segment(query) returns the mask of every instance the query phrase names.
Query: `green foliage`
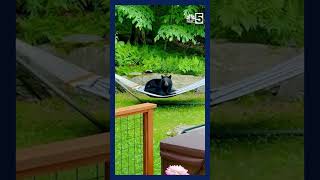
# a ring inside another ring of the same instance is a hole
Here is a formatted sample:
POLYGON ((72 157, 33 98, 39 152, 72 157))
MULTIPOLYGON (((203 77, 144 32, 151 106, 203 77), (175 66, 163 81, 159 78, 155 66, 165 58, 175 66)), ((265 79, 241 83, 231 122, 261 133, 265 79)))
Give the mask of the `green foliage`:
POLYGON ((121 41, 116 43, 115 52, 116 52, 115 57, 116 71, 118 74, 125 75, 131 72, 143 72, 147 70, 151 70, 158 73, 172 73, 183 74, 200 75, 204 75, 205 58, 200 56, 194 55, 186 55, 182 53, 177 53, 169 52, 162 50, 162 48, 155 46, 143 46, 139 47, 121 41))
MULTIPOLYGON (((210 14, 211 18, 211 37, 228 39, 232 41, 251 42, 278 45, 292 45, 303 46, 304 40, 304 0, 263 0, 259 1, 253 0, 211 0, 210 14)), ((199 26, 193 26, 190 24, 182 24, 186 15, 196 12, 203 11, 204 7, 200 6, 167 6, 154 5, 150 6, 136 6, 136 8, 128 6, 121 6, 122 10, 117 12, 119 16, 116 24, 129 27, 123 32, 127 38, 131 31, 131 25, 134 20, 138 28, 150 31, 144 36, 153 41, 157 41, 164 42, 159 40, 180 42, 184 39, 188 42, 201 42, 200 38, 204 37, 204 29, 199 26), (127 18, 130 13, 131 18, 127 18)), ((105 29, 105 35, 108 27, 109 6, 110 0, 16 0, 16 11, 18 20, 17 33, 21 38, 21 31, 35 32, 34 28, 38 27, 41 20, 48 22, 46 19, 60 19, 59 21, 66 22, 63 18, 69 19, 71 17, 77 19, 79 16, 79 23, 90 24, 84 21, 90 18, 84 18, 82 22, 80 18, 92 13, 96 14, 98 19, 104 17, 105 29), (19 24, 22 21, 26 21, 23 25, 19 24), (35 21, 36 17, 40 20, 36 23, 35 21), (31 28, 29 29, 24 29, 20 26, 31 28)), ((55 36, 61 36, 45 32, 38 34, 29 34, 28 37, 34 36, 35 37, 43 36, 43 38, 37 38, 31 42, 49 41, 47 39, 56 39, 55 36)), ((55 25, 54 29, 64 29, 55 25)), ((56 25, 63 25, 63 23, 52 23, 56 25)), ((89 32, 84 29, 83 33, 89 32)), ((95 28, 96 26, 90 25, 95 28)))
POLYGON ((101 11, 106 12, 109 8, 109 0, 17 0, 16 2, 17 12, 32 16, 58 15, 63 15, 61 14, 73 12, 80 13, 86 12, 101 11))
POLYGON ((186 23, 186 18, 189 14, 193 14, 196 12, 203 12, 204 10, 205 9, 201 6, 197 6, 193 5, 185 6, 176 5, 172 6, 168 6, 167 9, 167 13, 160 17, 162 21, 162 23, 154 40, 157 41, 161 39, 166 40, 172 42, 170 41, 176 40, 183 43, 190 42, 190 41, 194 43, 195 45, 197 42, 197 38, 204 38, 205 34, 204 25, 200 25, 190 24, 186 23))
POLYGON ((125 18, 130 19, 131 23, 141 30, 144 29, 148 30, 152 30, 152 23, 154 20, 154 16, 153 12, 148 5, 117 5, 116 8, 116 16, 119 22, 122 24, 125 18))
POLYGON ((178 5, 166 6, 134 5, 117 5, 116 8, 116 12, 117 22, 116 26, 117 31, 123 34, 130 34, 131 37, 136 35, 131 33, 131 28, 127 29, 124 27, 131 27, 131 23, 132 24, 141 31, 146 30, 153 31, 149 33, 149 38, 156 42, 161 39, 167 42, 177 41, 181 43, 185 43, 192 42, 195 44, 203 41, 198 41, 205 37, 204 25, 198 25, 190 24, 186 23, 186 16, 190 14, 194 14, 196 12, 203 12, 204 8, 205 7, 192 5, 188 6, 182 6, 178 5))
POLYGON ((223 38, 244 41, 252 41, 262 43, 282 45, 286 45, 294 43, 298 45, 303 45, 304 35, 304 0, 264 0, 260 1, 252 0, 212 0, 211 3, 212 10, 211 11, 211 21, 212 37, 223 38))
POLYGON ((175 39, 184 43, 191 41, 192 42, 195 44, 197 43, 196 38, 198 36, 202 37, 203 38, 205 37, 204 28, 200 26, 196 25, 163 25, 159 28, 158 33, 158 35, 153 39, 156 41, 157 41, 162 38, 162 39, 170 41, 170 42, 174 40, 175 39))
POLYGON ((143 72, 147 70, 151 70, 157 73, 172 73, 198 75, 204 75, 205 64, 204 52, 200 51, 196 47, 204 47, 204 25, 187 24, 186 20, 186 16, 198 12, 203 12, 203 6, 184 6, 174 5, 170 6, 146 5, 118 5, 116 8, 116 15, 117 19, 116 26, 117 31, 116 36, 116 52, 115 56, 116 64, 116 70, 118 74, 126 75, 131 72, 143 72), (138 42, 142 42, 143 46, 137 46, 138 42), (149 40, 149 46, 146 42, 147 37, 149 40), (129 43, 124 43, 125 40, 129 43))
POLYGON ((116 66, 133 66, 139 63, 141 56, 141 55, 137 46, 133 46, 129 44, 124 44, 123 42, 119 42, 117 43, 116 44, 116 48, 115 46, 116 52, 115 56, 116 62, 116 66))
POLYGON ((192 57, 188 58, 185 58, 179 62, 178 67, 179 70, 183 72, 183 74, 204 74, 205 61, 203 60, 199 60, 199 57, 192 57))
POLYGON ((17 21, 17 29, 16 27, 17 37, 18 37, 32 44, 40 44, 50 42, 55 43, 62 39, 62 37, 72 34, 82 33, 91 34, 95 34, 103 36, 107 30, 107 26, 105 21, 109 16, 98 13, 87 13, 86 15, 76 16, 78 17, 70 16, 47 16, 43 18, 36 16, 31 16, 27 18, 18 18, 17 21))
POLYGON ((18 37, 34 45, 38 44, 51 42, 54 43, 58 42, 64 36, 79 33, 87 34, 106 35, 109 28, 107 22, 109 18, 109 0, 16 0, 16 7, 17 18, 16 23, 16 32, 18 37))

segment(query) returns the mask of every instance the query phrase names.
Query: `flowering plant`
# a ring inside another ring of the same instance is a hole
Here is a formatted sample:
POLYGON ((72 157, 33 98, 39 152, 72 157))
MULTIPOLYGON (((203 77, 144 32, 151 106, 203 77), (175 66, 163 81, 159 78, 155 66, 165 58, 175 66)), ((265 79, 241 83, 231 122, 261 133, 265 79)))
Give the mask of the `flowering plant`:
POLYGON ((166 175, 189 175, 188 172, 188 170, 187 170, 183 167, 180 165, 170 165, 166 170, 166 172, 165 170, 166 175))

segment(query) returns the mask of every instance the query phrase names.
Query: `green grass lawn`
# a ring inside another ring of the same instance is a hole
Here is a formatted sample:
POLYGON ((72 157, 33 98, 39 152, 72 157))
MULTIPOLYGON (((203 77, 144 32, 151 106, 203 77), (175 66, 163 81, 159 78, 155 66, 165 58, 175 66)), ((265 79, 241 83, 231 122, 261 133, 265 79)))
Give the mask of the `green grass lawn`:
MULTIPOLYGON (((158 104, 158 106, 155 110, 154 115, 154 135, 153 139, 154 143, 154 171, 158 176, 161 172, 160 145, 160 141, 169 137, 166 133, 169 131, 180 125, 195 125, 204 124, 205 120, 204 95, 197 95, 194 93, 187 93, 173 98, 167 99, 154 99, 148 98, 141 96, 146 102, 150 102, 158 104)), ((124 107, 132 105, 139 104, 140 102, 127 93, 116 93, 116 108, 120 107, 124 107)), ((116 162, 119 166, 120 161, 119 159, 117 162, 117 157, 120 159, 119 155, 116 154, 116 162)), ((125 131, 124 134, 120 134, 123 136, 126 136, 125 131)), ((133 158, 124 158, 130 160, 133 158)), ((129 157, 134 156, 130 154, 129 157)), ((132 151, 128 153, 133 153, 132 151)), ((117 164, 116 167, 117 170, 117 164)))
POLYGON ((271 180, 269 179, 278 180, 304 180, 304 141, 303 137, 274 137, 265 138, 261 137, 257 138, 250 137, 252 138, 239 138, 229 139, 213 140, 211 146, 210 171, 212 179, 231 180, 237 179, 238 180, 271 180))
MULTIPOLYGON (((212 179, 231 180, 235 179, 242 180, 268 180, 273 179, 292 180, 304 180, 304 136, 288 136, 279 136, 241 137, 214 139, 211 140, 211 146, 210 171, 212 179)), ((284 129, 303 129, 304 125, 304 104, 302 100, 283 101, 272 96, 264 95, 251 95, 242 98, 236 101, 229 102, 211 109, 211 131, 221 132, 225 130, 232 131, 237 131, 242 130, 249 131, 263 129, 279 130, 284 129)))
POLYGON ((212 108, 210 116, 213 125, 211 127, 217 130, 222 130, 227 128, 232 130, 233 129, 277 129, 300 128, 304 128, 304 104, 303 100, 283 100, 276 97, 265 94, 255 94, 243 97, 235 101, 228 102, 218 106, 212 108))
MULTIPOLYGON (((211 177, 214 179, 229 180, 238 179, 252 180, 259 179, 265 180, 274 179, 303 179, 304 173, 304 141, 303 137, 290 136, 280 136, 278 137, 260 137, 212 139, 211 144, 211 177)), ((100 131, 79 114, 72 109, 58 98, 52 98, 41 102, 35 103, 20 101, 16 101, 16 143, 17 149, 26 147, 95 134, 100 131)), ((236 130, 275 129, 304 128, 304 118, 303 101, 282 101, 270 96, 253 95, 220 105, 211 109, 211 131, 236 130)), ((187 94, 165 100, 156 100, 143 96, 139 97, 149 102, 158 103, 159 105, 155 112, 154 129, 154 143, 155 173, 160 174, 160 168, 159 145, 160 140, 167 138, 167 132, 180 124, 193 125, 203 124, 204 120, 204 110, 200 96, 187 94), (189 103, 197 105, 186 105, 189 103), (185 105, 177 105, 181 103, 185 105)), ((104 122, 108 116, 103 109, 107 105, 92 103, 98 101, 94 100, 80 100, 77 97, 77 102, 91 112, 93 112, 99 121, 104 122)), ((117 94, 116 101, 116 107, 123 107, 140 103, 136 99, 127 94, 117 94)), ((90 174, 95 174, 96 168, 92 167, 88 170, 84 167, 78 171, 85 174, 86 178, 90 174)), ((69 179, 74 176, 74 171, 59 174, 59 179, 69 179)), ((43 177, 38 179, 51 179, 43 177)))
MULTIPOLYGON (((46 144, 52 142, 81 137, 99 133, 99 130, 81 115, 59 99, 60 98, 52 98, 37 103, 21 101, 16 101, 16 143, 17 149, 33 146, 33 145, 46 144)), ((155 173, 160 175, 160 166, 159 141, 168 137, 167 132, 179 125, 196 125, 204 123, 204 114, 203 95, 198 95, 190 96, 190 94, 184 95, 166 100, 160 100, 159 105, 155 111, 154 130, 154 153, 155 173), (183 103, 185 105, 177 105, 179 103, 183 103), (175 103, 176 105, 167 105, 175 103)), ((108 116, 108 112, 105 112, 106 105, 102 103, 98 103, 94 100, 83 99, 76 96, 76 101, 85 109, 93 113, 100 122, 104 123, 108 116)), ((137 104, 140 102, 138 101, 128 94, 117 94, 116 103, 116 107, 122 107, 137 104)), ((60 175, 58 179, 68 179, 70 173, 67 172, 60 175)), ((156 103, 156 101, 148 98, 144 100, 148 100, 150 102, 156 103)), ((87 172, 95 171, 94 169, 87 172)))
MULTIPOLYGON (((29 147, 36 145, 45 144, 57 141, 61 141, 101 133, 99 129, 92 124, 81 115, 66 104, 59 98, 55 97, 39 102, 16 101, 16 146, 17 150, 29 147)), ((91 112, 99 122, 104 124, 109 125, 108 119, 108 113, 106 109, 106 103, 92 99, 91 100, 82 98, 76 97, 76 101, 85 109, 91 112), (93 105, 92 101, 96 102, 93 105)), ((99 177, 102 180, 104 175, 104 168, 102 164, 98 165, 87 166, 78 168, 79 177, 83 179, 87 179, 99 177)), ((36 176, 36 180, 49 180, 57 178, 59 180, 65 180, 76 179, 76 169, 71 169, 73 170, 61 171, 57 174, 53 173, 46 175, 36 176)), ((33 179, 33 177, 25 179, 33 179)))
MULTIPOLYGON (((67 105, 63 103, 60 99, 53 98, 39 103, 33 103, 21 101, 16 101, 16 146, 18 149, 35 145, 42 144, 85 136, 92 135, 100 132, 98 129, 80 114, 72 109, 67 105)), ((103 122, 102 118, 100 122, 103 122)))

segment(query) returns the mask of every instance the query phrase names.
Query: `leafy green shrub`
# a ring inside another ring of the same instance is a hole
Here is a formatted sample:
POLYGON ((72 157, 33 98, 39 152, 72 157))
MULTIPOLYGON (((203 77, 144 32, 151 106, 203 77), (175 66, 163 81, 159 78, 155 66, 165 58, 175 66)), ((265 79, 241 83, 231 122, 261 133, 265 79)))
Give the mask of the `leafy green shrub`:
POLYGON ((293 43, 299 46, 303 45, 304 37, 304 0, 259 0, 261 1, 253 0, 211 0, 211 37, 224 38, 234 40, 269 44, 282 45, 288 45, 293 43))
POLYGON ((131 23, 135 25, 135 27, 141 29, 139 30, 145 29, 152 30, 152 23, 154 20, 154 16, 153 12, 148 5, 117 5, 116 8, 116 16, 119 22, 122 23, 123 23, 124 18, 127 18, 131 20, 131 23))
POLYGON ((198 36, 204 38, 205 35, 203 26, 202 28, 196 25, 163 25, 159 28, 157 36, 153 39, 156 41, 159 41, 157 40, 162 39, 170 41, 170 42, 174 40, 175 39, 184 43, 191 41, 192 42, 195 44, 197 43, 196 38, 198 36))
MULTIPOLYGON (((278 45, 294 45, 303 46, 304 40, 304 0, 211 0, 210 15, 211 19, 211 37, 228 39, 232 41, 249 42, 253 42, 278 45)), ((16 0, 17 28, 17 37, 27 37, 27 42, 39 43, 44 42, 55 41, 65 34, 78 33, 84 33, 107 34, 108 30, 109 12, 110 0, 16 0), (66 22, 73 21, 79 23, 70 28, 70 32, 64 27, 66 22), (94 15, 94 19, 85 17, 94 15)), ((194 42, 204 36, 204 31, 202 26, 195 26, 191 24, 185 24, 185 27, 182 26, 186 14, 190 14, 204 10, 203 6, 167 6, 153 5, 146 8, 136 8, 117 10, 117 24, 128 28, 121 32, 127 36, 139 36, 136 34, 132 33, 132 22, 137 24, 137 27, 143 27, 145 32, 142 36, 150 42, 156 40, 157 44, 170 41, 178 42, 187 41, 194 42), (148 30, 151 22, 152 30, 148 30)))
POLYGON ((32 16, 37 16, 58 15, 62 15, 65 13, 75 12, 76 13, 91 12, 98 11, 105 12, 109 10, 109 6, 110 0, 17 0, 16 3, 16 12, 21 13, 32 16))
POLYGON ((185 74, 204 74, 205 61, 199 61, 198 57, 193 57, 191 58, 185 58, 182 60, 180 60, 178 66, 179 70, 185 74))
POLYGON ((202 6, 198 6, 194 5, 184 6, 177 5, 173 6, 168 6, 167 9, 167 13, 160 17, 161 23, 156 36, 153 41, 157 41, 161 39, 171 42, 171 41, 176 40, 183 43, 190 42, 194 43, 195 45, 197 42, 197 38, 204 38, 205 36, 205 32, 204 25, 200 25, 190 24, 186 23, 186 19, 187 15, 196 13, 197 12, 204 12, 204 7, 202 6))
POLYGON ((188 5, 190 6, 172 5, 163 6, 147 5, 117 5, 116 8, 116 28, 118 32, 129 35, 130 39, 134 39, 141 38, 145 45, 145 38, 147 35, 149 39, 155 42, 161 40, 165 42, 164 50, 166 48, 167 42, 177 41, 183 43, 191 42, 195 44, 198 43, 204 43, 198 39, 203 39, 205 35, 204 25, 200 25, 190 24, 186 23, 186 16, 190 14, 194 14, 196 12, 201 12, 205 11, 203 6, 188 5), (139 32, 137 33, 131 33, 133 32, 139 32))
POLYGON ((106 21, 109 17, 106 15, 97 12, 95 13, 88 13, 84 15, 76 16, 46 16, 45 18, 37 16, 32 16, 24 18, 17 18, 17 25, 16 29, 17 37, 21 38, 27 42, 35 45, 50 42, 55 43, 62 39, 63 37, 67 35, 80 33, 89 34, 94 34, 103 36, 107 30, 107 26, 106 21))
POLYGON ((115 56, 117 60, 116 62, 116 66, 131 66, 138 65, 141 59, 141 54, 137 46, 133 46, 129 44, 124 44, 124 43, 120 41, 121 42, 116 43, 116 56, 115 56))
POLYGON ((16 33, 18 37, 34 45, 49 42, 56 43, 64 36, 71 34, 81 33, 86 34, 106 35, 109 28, 107 21, 109 20, 109 0, 16 0, 16 7, 17 18, 16 23, 16 33))
POLYGON ((140 46, 140 47, 132 45, 129 43, 125 43, 120 41, 116 43, 115 50, 115 56, 116 72, 119 74, 125 75, 131 72, 143 72, 147 70, 151 70, 158 73, 174 73, 181 74, 200 75, 204 75, 205 69, 205 58, 197 55, 186 55, 182 53, 176 53, 164 51, 161 47, 155 46, 140 46))

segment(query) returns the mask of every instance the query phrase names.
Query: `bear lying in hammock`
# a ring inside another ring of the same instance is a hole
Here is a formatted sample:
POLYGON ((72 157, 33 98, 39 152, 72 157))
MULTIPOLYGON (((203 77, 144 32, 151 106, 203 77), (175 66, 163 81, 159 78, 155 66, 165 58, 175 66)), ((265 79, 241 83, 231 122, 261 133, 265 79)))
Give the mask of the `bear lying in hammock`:
POLYGON ((174 94, 175 89, 174 91, 172 88, 172 84, 171 75, 167 76, 165 76, 161 75, 161 79, 153 79, 147 82, 145 86, 144 91, 159 95, 163 95, 162 96, 174 94))

